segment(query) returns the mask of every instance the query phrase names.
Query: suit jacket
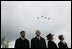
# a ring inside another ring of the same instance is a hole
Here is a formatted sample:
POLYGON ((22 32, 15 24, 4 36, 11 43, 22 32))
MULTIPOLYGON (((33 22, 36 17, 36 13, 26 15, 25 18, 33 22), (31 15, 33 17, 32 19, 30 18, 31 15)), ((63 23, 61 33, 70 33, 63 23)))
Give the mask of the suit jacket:
POLYGON ((54 41, 48 41, 48 48, 57 48, 57 46, 54 41))
POLYGON ((59 48, 68 48, 67 44, 66 43, 64 44, 63 42, 59 42, 58 44, 59 48))
POLYGON ((31 39, 31 48, 46 48, 46 43, 44 38, 40 37, 40 41, 36 36, 35 38, 31 39))
POLYGON ((29 48, 29 42, 26 38, 23 40, 20 38, 18 38, 15 43, 15 48, 29 48))

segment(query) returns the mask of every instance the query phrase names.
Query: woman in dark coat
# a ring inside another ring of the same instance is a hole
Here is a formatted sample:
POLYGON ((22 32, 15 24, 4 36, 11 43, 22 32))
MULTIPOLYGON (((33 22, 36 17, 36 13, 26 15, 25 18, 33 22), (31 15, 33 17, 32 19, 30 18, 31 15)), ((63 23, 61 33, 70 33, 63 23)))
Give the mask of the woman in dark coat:
POLYGON ((48 40, 48 48, 57 48, 57 46, 53 40, 53 35, 51 33, 46 36, 48 40))

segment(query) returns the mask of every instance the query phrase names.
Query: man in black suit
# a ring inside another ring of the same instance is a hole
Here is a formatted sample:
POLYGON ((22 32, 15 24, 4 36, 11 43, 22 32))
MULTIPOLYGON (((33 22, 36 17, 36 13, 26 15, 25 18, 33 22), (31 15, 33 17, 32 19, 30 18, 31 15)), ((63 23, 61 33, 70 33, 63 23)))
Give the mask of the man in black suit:
POLYGON ((57 48, 57 46, 53 40, 53 35, 50 33, 46 36, 48 40, 48 48, 57 48))
POLYGON ((63 35, 59 35, 59 37, 58 37, 60 41, 58 44, 59 48, 68 48, 67 43, 63 41, 64 39, 63 35))
POLYGON ((45 39, 40 36, 40 31, 38 30, 35 32, 36 36, 37 37, 32 38, 31 41, 31 48, 46 48, 46 44, 45 39))
POLYGON ((20 34, 21 37, 16 40, 15 44, 15 48, 29 48, 29 42, 25 37, 25 31, 21 31, 20 34))

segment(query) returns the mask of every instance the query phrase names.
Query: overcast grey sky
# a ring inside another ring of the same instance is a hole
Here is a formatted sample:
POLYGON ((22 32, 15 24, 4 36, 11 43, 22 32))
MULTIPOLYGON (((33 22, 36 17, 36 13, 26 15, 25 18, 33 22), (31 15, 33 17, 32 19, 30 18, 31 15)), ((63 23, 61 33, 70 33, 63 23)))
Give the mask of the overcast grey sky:
POLYGON ((58 42, 57 36, 60 34, 64 34, 65 36, 65 38, 69 45, 70 48, 71 46, 71 2, 69 1, 1 1, 1 36, 4 36, 5 34, 6 40, 12 41, 15 40, 19 37, 20 37, 19 34, 19 32, 23 30, 26 31, 26 38, 29 39, 29 40, 35 36, 35 34, 34 34, 37 29, 38 29, 40 30, 42 34, 41 33, 42 37, 44 37, 46 40, 46 35, 49 33, 54 33, 56 38, 55 42, 57 40, 58 42), (48 18, 49 16, 50 20, 42 18, 41 19, 42 14, 43 16, 48 18), (36 18, 39 17, 39 19, 36 18))

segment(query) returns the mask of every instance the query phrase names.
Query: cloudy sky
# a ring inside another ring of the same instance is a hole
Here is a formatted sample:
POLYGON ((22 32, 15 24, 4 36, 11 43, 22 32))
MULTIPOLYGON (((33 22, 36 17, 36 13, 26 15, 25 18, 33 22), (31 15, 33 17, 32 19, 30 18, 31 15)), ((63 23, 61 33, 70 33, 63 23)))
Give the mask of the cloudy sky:
POLYGON ((69 47, 71 47, 71 2, 69 1, 1 1, 1 36, 5 36, 7 41, 10 41, 10 43, 8 44, 12 45, 8 47, 14 47, 14 43, 16 39, 20 37, 19 32, 20 34, 20 31, 24 30, 26 33, 26 38, 29 40, 35 36, 35 32, 38 28, 41 32, 41 36, 45 38, 46 42, 47 41, 46 36, 48 33, 53 33, 54 35, 54 39, 55 37, 54 41, 57 43, 59 42, 58 37, 59 34, 63 34, 65 38, 65 40, 68 44, 69 47), (44 16, 45 17, 46 17, 48 18, 45 19, 44 16), (44 17, 43 17, 40 17, 43 15, 44 17), (39 17, 39 19, 36 18, 39 17), (47 19, 50 18, 50 20, 47 19))

